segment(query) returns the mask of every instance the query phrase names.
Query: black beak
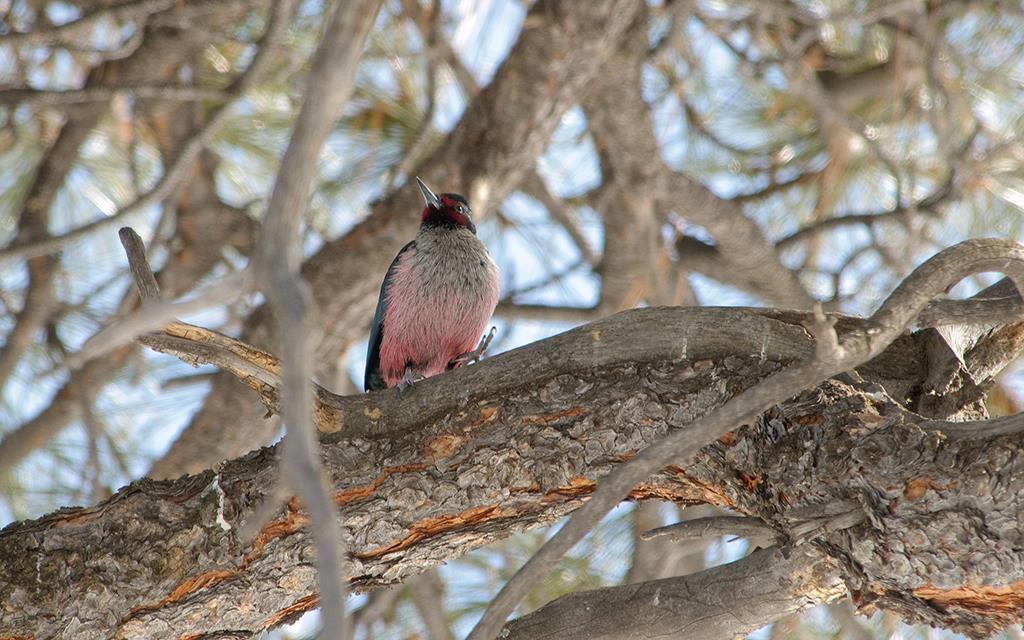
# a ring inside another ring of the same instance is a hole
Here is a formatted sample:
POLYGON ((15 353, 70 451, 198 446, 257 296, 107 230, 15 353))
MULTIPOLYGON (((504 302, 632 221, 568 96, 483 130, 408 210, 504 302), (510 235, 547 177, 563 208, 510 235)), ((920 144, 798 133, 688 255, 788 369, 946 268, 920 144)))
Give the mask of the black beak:
POLYGON ((441 203, 437 196, 433 193, 419 177, 416 177, 415 179, 421 191, 426 205, 436 209, 441 209, 441 203))

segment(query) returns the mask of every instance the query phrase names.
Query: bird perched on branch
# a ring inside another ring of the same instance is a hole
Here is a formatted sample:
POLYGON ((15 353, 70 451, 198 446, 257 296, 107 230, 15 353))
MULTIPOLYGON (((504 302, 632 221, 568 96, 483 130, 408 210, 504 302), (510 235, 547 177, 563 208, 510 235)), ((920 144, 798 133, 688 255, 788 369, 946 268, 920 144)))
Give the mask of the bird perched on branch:
POLYGON ((496 306, 499 294, 498 268, 477 236, 468 202, 463 196, 451 193, 434 194, 420 179, 415 178, 425 201, 417 237, 403 247, 390 266, 384 278, 370 334, 364 385, 367 391, 407 385, 479 358, 489 341, 490 334, 475 348, 496 306))

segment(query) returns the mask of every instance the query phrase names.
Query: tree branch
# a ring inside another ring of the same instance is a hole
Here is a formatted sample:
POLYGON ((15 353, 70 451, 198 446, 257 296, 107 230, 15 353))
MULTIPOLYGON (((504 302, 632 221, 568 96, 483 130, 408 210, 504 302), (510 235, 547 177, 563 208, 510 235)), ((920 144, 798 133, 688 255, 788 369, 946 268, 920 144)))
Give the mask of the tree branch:
POLYGON ((330 640, 348 637, 350 631, 345 613, 346 588, 343 581, 342 544, 328 487, 318 455, 316 432, 311 421, 313 368, 310 335, 312 327, 309 312, 313 295, 298 273, 302 258, 301 227, 322 146, 353 90, 364 44, 378 12, 382 0, 360 0, 337 5, 315 53, 306 82, 304 100, 277 175, 263 225, 255 271, 275 317, 284 360, 284 374, 281 391, 287 433, 284 442, 282 478, 299 495, 310 516, 310 526, 317 544, 317 567, 322 623, 318 637, 330 640))
POLYGON ((562 597, 525 616, 512 621, 502 630, 502 638, 525 640, 557 638, 561 640, 648 640, 652 638, 686 637, 712 639, 741 637, 784 616, 842 596, 845 589, 838 566, 813 549, 803 548, 795 553, 785 554, 776 547, 757 551, 744 559, 689 575, 622 586, 577 592, 562 597))
POLYGON ((801 228, 794 232, 778 240, 774 245, 779 249, 786 249, 800 242, 817 236, 827 231, 846 226, 861 225, 870 226, 878 222, 889 221, 899 221, 901 217, 917 211, 933 212, 937 216, 937 208, 952 198, 954 181, 952 176, 936 191, 920 201, 909 206, 899 205, 887 211, 867 213, 852 213, 825 219, 801 228))
POLYGON ((78 89, 26 89, 20 88, 0 90, 0 103, 13 104, 26 104, 34 107, 78 104, 88 102, 105 102, 120 94, 130 94, 140 99, 167 101, 187 101, 226 100, 232 98, 222 90, 209 88, 189 86, 147 85, 123 85, 125 86, 89 87, 78 89))
POLYGON ((780 534, 757 518, 737 516, 714 516, 684 521, 670 525, 653 529, 642 534, 641 540, 650 540, 660 536, 667 536, 671 541, 678 542, 691 539, 730 535, 749 539, 752 546, 764 546, 768 544, 780 542, 780 534))
POLYGON ((129 0, 115 5, 96 8, 76 20, 47 28, 42 28, 23 33, 12 33, 0 36, 0 44, 15 46, 29 45, 34 46, 43 46, 56 45, 69 40, 86 40, 84 34, 102 20, 106 19, 121 20, 140 20, 155 13, 168 9, 175 4, 175 0, 129 0))

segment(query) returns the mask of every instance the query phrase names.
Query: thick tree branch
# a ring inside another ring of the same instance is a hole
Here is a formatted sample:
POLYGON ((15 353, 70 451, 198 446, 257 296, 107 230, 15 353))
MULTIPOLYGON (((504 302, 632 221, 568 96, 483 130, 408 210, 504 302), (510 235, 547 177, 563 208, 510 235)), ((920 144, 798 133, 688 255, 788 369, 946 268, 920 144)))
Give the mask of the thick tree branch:
POLYGON ((637 306, 642 302, 650 304, 673 304, 674 282, 666 277, 668 261, 667 250, 661 238, 661 219, 656 213, 660 172, 665 166, 658 161, 660 152, 653 136, 647 108, 639 93, 633 101, 627 95, 639 90, 643 64, 647 55, 648 11, 637 16, 615 55, 595 78, 582 101, 594 140, 602 172, 602 190, 594 206, 602 217, 604 245, 600 263, 601 287, 598 308, 603 314, 637 306))

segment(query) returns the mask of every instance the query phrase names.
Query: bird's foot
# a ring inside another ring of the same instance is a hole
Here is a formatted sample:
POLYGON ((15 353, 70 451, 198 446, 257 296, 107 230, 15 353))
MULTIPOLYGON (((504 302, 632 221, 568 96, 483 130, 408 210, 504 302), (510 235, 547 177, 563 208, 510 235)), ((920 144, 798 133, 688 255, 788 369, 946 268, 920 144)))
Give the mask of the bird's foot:
POLYGON ((478 345, 474 350, 466 352, 455 357, 449 364, 450 369, 456 368, 466 364, 478 362, 486 352, 496 333, 496 327, 492 326, 486 335, 484 335, 478 345))
POLYGON ((426 378, 425 376, 413 373, 412 368, 407 368, 401 381, 396 385, 396 389, 401 393, 410 388, 416 383, 426 378))

